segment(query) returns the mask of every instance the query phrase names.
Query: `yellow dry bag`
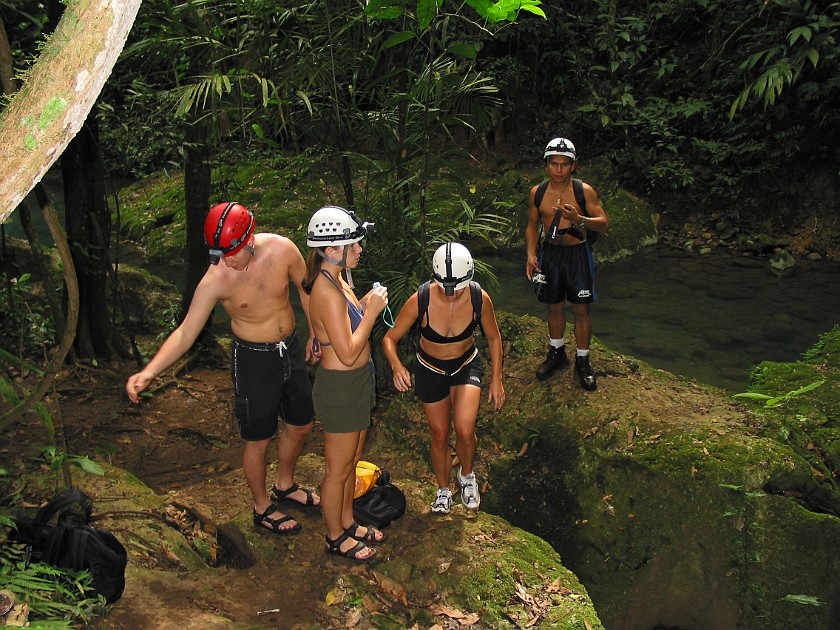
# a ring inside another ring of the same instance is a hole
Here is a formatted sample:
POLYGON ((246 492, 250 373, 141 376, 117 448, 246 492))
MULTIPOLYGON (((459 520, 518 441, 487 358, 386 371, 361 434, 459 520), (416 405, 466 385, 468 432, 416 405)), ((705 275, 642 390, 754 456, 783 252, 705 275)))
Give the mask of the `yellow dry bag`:
POLYGON ((380 468, 375 464, 365 461, 359 461, 356 465, 355 475, 356 474, 355 482, 354 499, 364 495, 369 489, 375 485, 381 474, 380 468))

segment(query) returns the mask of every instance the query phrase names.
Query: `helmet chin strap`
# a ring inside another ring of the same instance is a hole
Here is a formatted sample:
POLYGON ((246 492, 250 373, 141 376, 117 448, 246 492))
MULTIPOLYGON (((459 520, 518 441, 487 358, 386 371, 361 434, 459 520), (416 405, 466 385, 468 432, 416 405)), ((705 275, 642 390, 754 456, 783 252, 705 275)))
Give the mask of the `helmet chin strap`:
POLYGON ((344 269, 348 284, 351 288, 355 288, 354 282, 352 278, 352 274, 350 269, 346 267, 347 253, 347 245, 343 245, 343 250, 342 259, 340 260, 334 259, 330 257, 325 253, 325 249, 319 248, 316 249, 317 254, 327 261, 344 269))

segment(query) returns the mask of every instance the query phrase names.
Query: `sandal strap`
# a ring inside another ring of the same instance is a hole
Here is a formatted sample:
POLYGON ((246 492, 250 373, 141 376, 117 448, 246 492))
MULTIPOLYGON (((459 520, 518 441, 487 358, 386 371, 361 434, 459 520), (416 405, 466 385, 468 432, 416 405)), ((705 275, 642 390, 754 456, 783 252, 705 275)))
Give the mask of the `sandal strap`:
POLYGON ((314 506, 314 490, 307 488, 301 488, 295 481, 287 490, 281 490, 275 486, 272 486, 272 494, 274 499, 278 501, 292 501, 301 505, 308 506, 314 506), (301 490, 306 496, 306 501, 301 503, 289 498, 289 495, 299 490, 301 490))
POLYGON ((328 535, 325 535, 325 539, 328 546, 327 551, 332 554, 341 556, 358 561, 366 561, 375 554, 362 558, 360 558, 356 555, 368 547, 363 542, 359 541, 352 547, 344 551, 341 550, 341 544, 350 538, 346 531, 335 539, 331 540, 328 535))
POLYGON ((298 484, 295 481, 289 488, 285 490, 281 490, 275 486, 273 488, 275 495, 278 500, 284 500, 288 498, 290 494, 291 494, 298 490, 299 488, 298 484))
POLYGON ((274 504, 270 504, 263 513, 258 513, 254 508, 254 521, 261 526, 264 522, 269 525, 271 530, 282 532, 291 532, 300 529, 300 524, 289 528, 282 528, 279 526, 283 523, 294 520, 293 516, 285 515, 281 518, 275 519, 268 518, 279 510, 274 504))

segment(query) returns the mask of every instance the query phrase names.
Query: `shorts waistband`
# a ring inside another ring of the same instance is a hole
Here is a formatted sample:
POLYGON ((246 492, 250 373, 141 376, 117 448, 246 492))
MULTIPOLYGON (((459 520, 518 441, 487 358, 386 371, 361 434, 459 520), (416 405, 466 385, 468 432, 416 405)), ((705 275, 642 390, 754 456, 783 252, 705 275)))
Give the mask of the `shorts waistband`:
POLYGON ((233 338, 234 343, 240 346, 251 350, 260 351, 270 351, 274 352, 279 350, 281 351, 295 341, 296 337, 296 332, 294 332, 286 338, 276 342, 252 342, 241 339, 234 335, 233 338))
POLYGON ((452 376, 456 374, 467 365, 474 360, 478 353, 478 347, 475 344, 464 354, 460 357, 453 359, 440 359, 433 357, 426 352, 420 349, 416 355, 418 362, 428 369, 438 374, 448 376, 452 376))
POLYGON ((556 243, 552 243, 547 240, 545 240, 543 244, 546 248, 569 250, 575 248, 583 247, 589 241, 581 241, 576 243, 568 244, 556 243))

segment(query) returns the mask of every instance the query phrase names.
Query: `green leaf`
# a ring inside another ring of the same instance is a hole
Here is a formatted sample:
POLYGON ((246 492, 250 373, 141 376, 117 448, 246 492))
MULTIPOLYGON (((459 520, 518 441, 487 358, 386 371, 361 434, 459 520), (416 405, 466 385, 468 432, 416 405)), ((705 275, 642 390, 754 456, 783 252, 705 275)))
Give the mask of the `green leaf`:
POLYGON ((811 42, 812 35, 812 31, 809 27, 805 26, 801 26, 791 30, 788 34, 788 42, 792 47, 800 37, 807 41, 811 42))
POLYGON ((473 45, 458 43, 454 43, 448 47, 449 52, 455 55, 466 59, 475 60, 477 57, 477 49, 473 45))
POLYGON ((410 40, 414 38, 414 33, 407 31, 402 31, 404 32, 397 33, 393 35, 386 40, 383 45, 383 50, 388 49, 403 43, 410 40))
POLYGON ((789 594, 778 600, 788 602, 803 604, 804 605, 821 606, 822 604, 817 597, 805 595, 795 594, 789 594))
POLYGON ((771 399, 772 397, 766 394, 759 393, 755 392, 746 392, 733 395, 733 398, 745 398, 749 399, 766 401, 771 399))
POLYGON ((70 462, 88 473, 99 475, 104 475, 104 471, 99 464, 84 456, 75 456, 71 458, 70 462))
POLYGON ((436 0, 418 0, 416 13, 418 22, 418 27, 422 30, 427 29, 437 14, 438 5, 436 0))

